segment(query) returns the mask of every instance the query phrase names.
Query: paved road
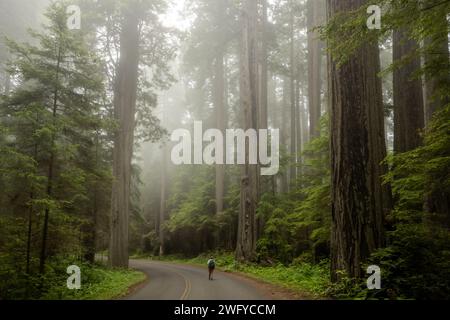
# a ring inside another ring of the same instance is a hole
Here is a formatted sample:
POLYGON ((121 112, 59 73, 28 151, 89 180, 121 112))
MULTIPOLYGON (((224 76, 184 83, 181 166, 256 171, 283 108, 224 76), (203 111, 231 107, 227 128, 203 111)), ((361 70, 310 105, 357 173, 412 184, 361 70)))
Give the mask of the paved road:
POLYGON ((257 287, 254 282, 234 275, 216 271, 215 276, 213 281, 209 281, 207 268, 196 267, 194 266, 142 260, 130 260, 130 266, 146 273, 148 277, 148 281, 144 284, 140 286, 125 299, 130 300, 261 300, 268 299, 269 295, 262 289, 257 287))

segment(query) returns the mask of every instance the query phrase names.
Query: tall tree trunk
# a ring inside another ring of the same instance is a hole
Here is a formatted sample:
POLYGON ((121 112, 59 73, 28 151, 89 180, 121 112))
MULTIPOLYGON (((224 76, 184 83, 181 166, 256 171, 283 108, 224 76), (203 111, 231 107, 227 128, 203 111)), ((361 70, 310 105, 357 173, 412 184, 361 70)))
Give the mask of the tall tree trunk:
MULTIPOLYGON (((259 83, 258 91, 259 95, 258 100, 258 129, 268 129, 268 79, 268 64, 267 27, 267 0, 261 0, 261 14, 259 26, 261 35, 259 52, 258 56, 259 62, 259 71, 258 75, 259 83)), ((265 177, 260 177, 261 167, 258 165, 258 196, 268 191, 270 182, 272 181, 272 177, 269 178, 265 177)), ((258 239, 261 237, 264 230, 265 220, 260 216, 256 218, 256 238, 258 239)))
MULTIPOLYGON (((420 58, 417 57, 407 64, 402 66, 394 71, 393 78, 394 100, 394 152, 401 153, 417 148, 421 143, 420 130, 424 129, 424 116, 423 93, 422 82, 420 78, 414 79, 414 73, 418 71, 421 67, 420 58)), ((408 38, 408 34, 404 31, 400 30, 395 30, 393 37, 393 58, 394 62, 398 62, 412 53, 419 47, 416 41, 408 38)))
POLYGON ((138 26, 139 22, 138 14, 130 8, 125 8, 120 37, 120 58, 114 92, 114 104, 115 118, 118 122, 119 128, 115 133, 114 141, 113 160, 113 176, 112 199, 110 223, 110 241, 109 264, 113 267, 128 267, 128 237, 131 178, 131 166, 133 150, 135 123, 135 118, 138 74, 139 54, 139 30, 138 26))
MULTIPOLYGON (((47 197, 50 201, 53 195, 53 190, 54 170, 56 155, 55 145, 56 143, 56 134, 53 130, 51 137, 51 147, 49 161, 48 165, 47 184, 47 197)), ((58 55, 56 64, 55 79, 55 87, 53 95, 52 116, 52 120, 55 129, 56 127, 57 113, 59 94, 59 90, 60 68, 62 61, 62 53, 61 42, 58 48, 58 55)), ((47 243, 49 222, 50 208, 47 206, 45 209, 44 218, 44 222, 42 236, 42 241, 40 258, 39 271, 42 275, 45 271, 45 267, 47 256, 47 243)))
POLYGON ((310 139, 309 135, 310 135, 309 125, 308 121, 309 117, 308 108, 303 99, 302 100, 299 105, 300 111, 301 122, 301 126, 302 134, 301 132, 302 140, 301 142, 302 148, 304 148, 310 139))
MULTIPOLYGON (((257 1, 253 0, 246 0, 243 5, 242 22, 242 32, 240 66, 240 93, 241 105, 244 115, 244 119, 245 129, 258 129, 258 86, 257 39, 257 18, 258 10, 257 1)), ((249 165, 248 148, 247 142, 246 155, 246 164, 242 165, 241 182, 240 209, 238 221, 238 232, 236 254, 237 261, 250 261, 254 259, 255 255, 257 237, 256 212, 258 185, 258 165, 249 165)))
MULTIPOLYGON (((227 124, 227 114, 226 110, 227 106, 226 99, 225 68, 225 50, 226 44, 224 43, 217 46, 216 52, 214 78, 214 100, 216 116, 216 123, 217 127, 225 137, 225 132, 227 124)), ((216 182, 215 190, 216 212, 218 214, 224 211, 225 176, 225 165, 221 164, 215 164, 216 182)), ((226 12, 226 4, 224 1, 220 1, 216 4, 214 4, 216 11, 216 19, 218 27, 223 33, 225 28, 223 17, 224 12, 226 12)), ((222 41, 226 41, 223 38, 222 41)))
MULTIPOLYGON (((283 95, 281 105, 281 140, 280 145, 286 148, 285 150, 287 151, 288 141, 288 124, 289 92, 289 83, 287 78, 283 78, 282 83, 283 81, 283 95)), ((288 169, 284 168, 280 175, 280 192, 285 193, 289 191, 289 174, 288 169)))
MULTIPOLYGON (((258 125, 259 129, 268 129, 268 44, 267 40, 268 8, 267 0, 261 0, 261 15, 259 29, 260 27, 261 41, 259 56, 259 64, 260 68, 259 81, 259 109, 258 111, 259 121, 258 125)), ((258 183, 258 196, 269 191, 271 183, 273 182, 273 177, 260 177, 258 173, 259 180, 258 183)), ((257 240, 261 237, 264 229, 265 221, 261 216, 257 216, 257 240)), ((258 168, 259 174, 261 168, 258 168)))
POLYGON ((310 129, 310 139, 317 138, 320 134, 321 100, 322 78, 321 80, 322 68, 322 53, 323 43, 319 38, 319 33, 313 29, 317 27, 323 22, 324 18, 325 5, 323 0, 308 0, 307 5, 308 15, 307 13, 308 45, 308 95, 309 107, 310 129))
MULTIPOLYGON (((224 57, 223 53, 220 49, 216 57, 215 68, 215 101, 216 121, 217 127, 225 136, 226 122, 226 110, 224 92, 225 92, 224 77, 224 57)), ((225 167, 223 164, 215 164, 216 178, 216 186, 215 190, 216 194, 216 212, 217 214, 222 212, 224 208, 224 193, 225 167)))
POLYGON ((262 18, 261 25, 262 33, 261 56, 261 73, 260 100, 260 129, 268 129, 268 54, 267 33, 268 15, 267 0, 262 0, 262 18))
MULTIPOLYGON (((278 82, 276 78, 272 73, 268 78, 268 103, 271 107, 268 113, 268 117, 270 121, 272 127, 282 129, 281 120, 281 114, 278 101, 277 92, 278 82)), ((274 196, 279 190, 280 183, 279 182, 279 175, 274 175, 270 177, 271 181, 271 191, 274 196)), ((282 144, 282 137, 280 137, 280 141, 282 144)))
POLYGON ((303 109, 302 103, 300 100, 301 97, 299 81, 297 78, 295 85, 295 97, 296 119, 296 125, 297 131, 296 135, 297 145, 297 159, 298 164, 297 171, 297 177, 300 177, 302 173, 302 152, 303 148, 302 143, 303 138, 302 135, 303 131, 302 120, 303 115, 302 114, 302 107, 303 109))
POLYGON ((166 206, 167 184, 167 163, 168 159, 167 154, 167 147, 164 145, 162 148, 162 155, 161 178, 161 183, 160 196, 159 225, 159 236, 160 246, 159 255, 162 256, 165 254, 165 244, 164 225, 166 210, 166 206))
POLYGON ((294 34, 295 26, 295 19, 294 12, 293 3, 291 0, 290 21, 290 103, 291 117, 290 122, 291 126, 290 139, 290 152, 292 159, 292 163, 290 166, 290 185, 294 187, 297 178, 296 173, 297 153, 296 132, 296 125, 297 123, 296 118, 297 114, 296 109, 296 103, 295 94, 296 90, 295 85, 295 75, 296 71, 295 54, 295 32, 294 34))
MULTIPOLYGON (((333 60, 331 64, 331 137, 332 185, 332 218, 331 257, 332 281, 339 280, 338 271, 342 270, 352 277, 361 277, 361 263, 376 249, 384 245, 383 219, 385 211, 384 203, 389 201, 381 183, 381 177, 385 172, 385 168, 380 164, 386 154, 384 134, 384 117, 381 84, 378 74, 380 67, 379 49, 377 45, 365 44, 356 51, 345 64, 339 67, 333 60)), ((328 0, 329 17, 333 17, 336 13, 359 9, 364 4, 365 0, 328 0)))

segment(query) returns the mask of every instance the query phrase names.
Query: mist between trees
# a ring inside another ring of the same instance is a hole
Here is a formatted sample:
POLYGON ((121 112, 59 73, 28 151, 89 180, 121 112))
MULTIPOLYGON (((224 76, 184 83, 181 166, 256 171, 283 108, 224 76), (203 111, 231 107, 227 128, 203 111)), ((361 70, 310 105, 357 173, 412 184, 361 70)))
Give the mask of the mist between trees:
MULTIPOLYGON (((163 257, 176 254, 191 257, 208 252, 232 253, 237 266, 273 268, 320 270, 327 288, 321 294, 335 297, 443 299, 450 296, 450 137, 449 1, 343 0, 188 0, 171 2, 164 0, 98 0, 50 1, 1 0, 0 13, 0 298, 14 299, 60 297, 61 276, 70 264, 95 268, 95 253, 107 253, 109 267, 127 268, 131 254, 163 257), (364 273, 369 265, 381 267, 382 289, 367 290, 364 273), (68 28, 68 6, 80 7, 80 28, 68 28), (377 28, 368 28, 368 20, 373 18, 373 8, 381 8, 381 17, 375 17, 377 28), (240 128, 239 139, 227 139, 227 129, 240 128), (242 149, 236 160, 231 150, 231 142, 242 149)), ((100 282, 93 271, 87 279, 94 285, 100 282)))

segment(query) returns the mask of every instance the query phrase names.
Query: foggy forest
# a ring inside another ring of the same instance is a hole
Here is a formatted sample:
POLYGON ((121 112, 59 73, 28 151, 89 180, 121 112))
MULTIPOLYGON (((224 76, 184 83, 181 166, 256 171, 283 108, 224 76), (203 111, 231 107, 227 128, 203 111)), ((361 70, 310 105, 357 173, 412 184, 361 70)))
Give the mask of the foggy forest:
POLYGON ((0 300, 105 300, 128 296, 130 287, 148 280, 148 288, 128 298, 157 299, 256 299, 264 293, 235 282, 223 272, 243 274, 288 292, 286 299, 406 299, 433 300, 450 299, 450 0, 0 0, 0 300), (210 268, 209 260, 215 260, 217 280, 208 282, 193 271, 210 268), (175 271, 189 279, 189 291, 179 284, 175 271), (164 278, 173 290, 158 288, 158 275, 164 278), (195 287, 217 286, 207 297, 195 287), (68 277, 74 272, 82 275, 70 287, 68 277))

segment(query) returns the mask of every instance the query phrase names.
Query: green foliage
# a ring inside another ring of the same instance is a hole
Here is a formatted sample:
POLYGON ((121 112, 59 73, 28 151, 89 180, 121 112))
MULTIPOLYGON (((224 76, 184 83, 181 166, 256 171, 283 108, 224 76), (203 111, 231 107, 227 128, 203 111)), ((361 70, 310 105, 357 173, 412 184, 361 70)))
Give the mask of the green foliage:
POLYGON ((0 198, 0 219, 1 223, 0 244, 0 255, 2 259, 2 279, 12 287, 29 292, 15 292, 19 296, 41 297, 34 291, 50 285, 47 281, 58 264, 55 260, 38 275, 38 265, 43 263, 45 258, 74 256, 93 261, 95 252, 94 219, 100 221, 108 207, 109 187, 111 182, 108 156, 109 148, 106 143, 109 126, 102 103, 104 86, 103 81, 102 65, 98 58, 90 49, 85 32, 67 29, 66 1, 52 3, 47 12, 48 23, 41 32, 30 31, 31 43, 20 44, 10 40, 6 40, 12 56, 8 69, 14 84, 10 92, 0 98, 0 184, 3 188, 0 198), (45 252, 41 249, 45 237, 46 241, 45 252), (43 222, 48 212, 48 226, 43 222), (21 286, 26 279, 27 286, 21 286), (40 284, 38 289, 31 287, 40 284))
POLYGON ((385 289, 390 291, 401 297, 423 299, 442 299, 448 297, 450 290, 450 234, 449 230, 450 222, 448 200, 450 196, 450 174, 448 169, 450 165, 450 105, 436 113, 433 121, 426 132, 423 146, 409 152, 392 156, 389 160, 393 167, 390 173, 386 177, 386 182, 391 184, 396 204, 393 213, 388 217, 393 229, 388 234, 388 247, 380 250, 373 255, 372 260, 382 268, 385 289))
POLYGON ((298 227, 308 229, 313 248, 328 247, 330 240, 331 218, 331 174, 330 169, 329 134, 328 129, 329 119, 328 114, 321 119, 321 136, 311 141, 304 152, 304 164, 302 168, 302 174, 299 179, 300 188, 299 192, 303 196, 296 210, 296 214, 301 218, 301 222, 298 227))
POLYGON ((303 294, 308 293, 314 298, 319 298, 324 296, 329 284, 329 267, 326 263, 316 264, 305 263, 298 265, 292 265, 287 267, 281 264, 271 267, 255 265, 247 265, 243 266, 239 265, 235 270, 252 275, 267 282, 283 286, 303 294))
MULTIPOLYGON (((358 9, 335 15, 326 26, 321 27, 322 37, 328 41, 328 49, 337 63, 341 64, 347 61, 355 51, 363 45, 369 43, 381 43, 390 37, 393 30, 404 30, 409 38, 413 39, 422 44, 417 50, 405 56, 401 61, 397 61, 383 72, 387 73, 416 57, 428 54, 432 58, 424 64, 422 69, 417 71, 417 76, 425 74, 433 74, 437 76, 448 77, 448 58, 444 55, 435 53, 441 51, 441 43, 447 39, 450 29, 445 14, 450 11, 450 1, 430 0, 420 2, 413 0, 376 0, 368 2, 358 9), (382 10, 381 30, 370 30, 366 25, 368 16, 367 7, 371 5, 378 5, 382 10)), ((441 83, 436 94, 442 95, 449 90, 449 81, 441 83)))
POLYGON ((264 230, 264 236, 257 242, 257 250, 259 255, 259 259, 263 259, 266 260, 272 257, 284 262, 291 261, 293 257, 292 238, 290 227, 291 225, 287 218, 287 213, 281 209, 275 208, 271 214, 270 219, 266 222, 264 230))
POLYGON ((128 293, 130 287, 145 280, 145 275, 141 272, 130 270, 113 269, 113 270, 98 266, 84 265, 80 267, 82 271, 81 283, 82 285, 80 290, 68 290, 66 286, 66 275, 63 274, 64 269, 56 270, 50 274, 46 273, 46 277, 53 277, 53 279, 45 282, 55 284, 49 288, 47 293, 41 298, 44 300, 109 300, 118 298, 128 293), (64 277, 57 277, 61 273, 64 277), (56 284, 61 282, 61 286, 56 284))
POLYGON ((258 215, 265 223, 263 233, 257 247, 260 260, 265 261, 277 260, 285 264, 291 263, 294 258, 301 256, 305 259, 309 256, 308 260, 317 262, 328 256, 331 223, 330 208, 330 180, 329 151, 328 118, 326 115, 322 121, 322 135, 308 144, 302 155, 304 161, 300 168, 301 174, 297 183, 298 187, 293 189, 289 195, 279 195, 275 196, 266 194, 262 197, 258 207, 258 215))
POLYGON ((427 225, 416 223, 403 223, 396 224, 395 231, 389 233, 390 244, 386 249, 381 249, 372 255, 371 261, 375 264, 379 265, 382 270, 382 280, 383 290, 379 294, 380 297, 388 297, 392 296, 400 298, 412 298, 422 300, 433 300, 446 299, 450 292, 450 236, 448 230, 443 229, 439 230, 431 230, 427 225))
POLYGON ((0 272, 0 296, 2 299, 13 300, 32 299, 30 300, 102 300, 113 299, 122 296, 128 292, 129 287, 144 280, 145 276, 143 273, 131 270, 107 269, 99 265, 91 265, 75 259, 54 257, 47 265, 47 269, 45 275, 28 275, 18 270, 13 270, 5 267, 9 265, 6 255, 1 255, 0 260, 1 265, 0 272), (81 273, 81 289, 77 290, 69 290, 67 287, 67 279, 69 276, 66 272, 67 267, 71 265, 76 265, 80 267, 81 273))
POLYGON ((172 188, 172 195, 168 202, 169 219, 164 227, 168 238, 167 248, 168 252, 175 253, 181 252, 188 255, 195 255, 216 248, 221 247, 230 249, 235 240, 235 228, 237 216, 236 214, 239 203, 239 189, 230 186, 225 197, 225 211, 216 215, 215 194, 215 171, 213 166, 196 166, 192 168, 181 167, 177 169, 172 188))

